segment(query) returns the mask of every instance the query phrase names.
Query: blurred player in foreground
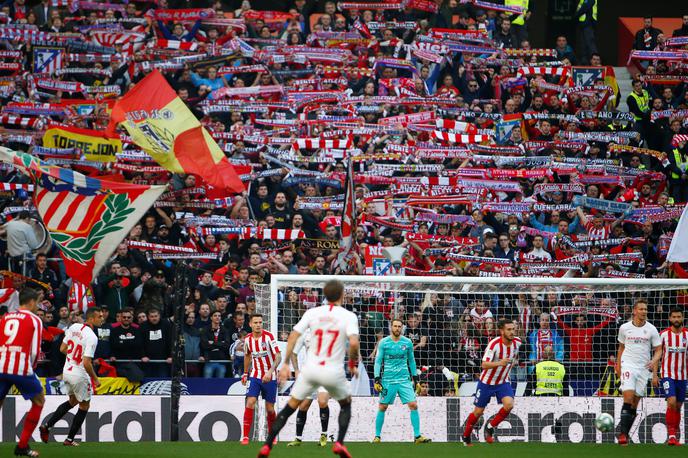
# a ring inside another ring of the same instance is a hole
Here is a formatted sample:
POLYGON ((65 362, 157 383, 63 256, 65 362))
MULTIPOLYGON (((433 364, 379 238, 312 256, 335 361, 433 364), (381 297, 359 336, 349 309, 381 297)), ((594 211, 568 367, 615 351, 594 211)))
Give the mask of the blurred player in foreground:
POLYGON ((39 428, 41 440, 46 444, 49 439, 50 429, 70 410, 78 404, 79 408, 73 420, 67 437, 64 442, 64 446, 78 446, 74 439, 81 427, 89 410, 92 391, 92 383, 95 388, 101 385, 93 366, 93 358, 98 343, 98 339, 93 329, 103 325, 103 315, 101 307, 92 307, 86 310, 86 322, 82 324, 76 323, 71 325, 66 331, 60 350, 66 357, 63 373, 63 380, 70 398, 59 406, 46 423, 39 428))
POLYGON ((416 444, 428 443, 432 441, 420 434, 420 421, 414 388, 417 384, 417 371, 413 348, 413 342, 408 338, 401 335, 403 327, 402 321, 394 318, 391 323, 391 335, 384 338, 379 342, 374 366, 375 388, 380 394, 379 408, 376 419, 376 429, 374 443, 381 443, 381 434, 387 409, 389 405, 394 403, 397 394, 402 403, 407 405, 410 411, 410 418, 414 433, 414 439, 416 444))
MULTIPOLYGON (((327 446, 327 435, 329 424, 329 411, 328 402, 330 397, 327 391, 322 387, 318 387, 317 391, 311 398, 303 400, 299 406, 296 423, 296 439, 288 444, 289 447, 300 446, 302 442, 303 433, 307 419, 308 411, 312 403, 313 399, 317 398, 321 425, 321 433, 319 443, 321 447, 327 446)), ((299 337, 292 356, 292 362, 297 379, 300 368, 307 365, 309 349, 312 342, 310 331, 299 337)))
POLYGON ((258 457, 265 457, 269 456, 275 438, 302 401, 311 396, 318 387, 323 386, 340 405, 338 437, 333 447, 333 452, 341 457, 351 458, 350 454, 343 443, 351 417, 351 391, 350 384, 343 369, 347 342, 349 346, 348 368, 353 377, 358 375, 359 335, 358 319, 355 314, 343 308, 344 286, 341 282, 333 280, 326 283, 323 291, 328 304, 307 310, 290 335, 288 341, 283 364, 279 374, 280 383, 286 381, 291 373, 290 363, 297 340, 310 329, 313 341, 309 347, 309 355, 307 364, 301 371, 291 390, 291 397, 285 407, 278 415, 264 444, 260 450, 258 457))

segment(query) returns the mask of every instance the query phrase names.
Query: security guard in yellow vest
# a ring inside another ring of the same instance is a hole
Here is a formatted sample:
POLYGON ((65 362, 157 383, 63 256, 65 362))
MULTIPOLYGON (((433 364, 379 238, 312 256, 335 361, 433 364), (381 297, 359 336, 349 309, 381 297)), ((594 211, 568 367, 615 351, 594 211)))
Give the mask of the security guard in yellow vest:
POLYGON ((672 196, 676 201, 681 202, 688 200, 688 150, 686 142, 679 142, 678 146, 674 148, 668 156, 663 162, 663 164, 669 173, 669 182, 672 196))
POLYGON ((580 23, 590 20, 597 21, 597 0, 579 0, 576 15, 580 23))
POLYGON ((628 95, 627 102, 629 109, 633 115, 636 122, 639 122, 645 119, 650 110, 650 95, 643 87, 641 81, 635 80, 633 83, 633 91, 628 95))
POLYGON ((598 53, 595 34, 595 29, 597 22, 597 0, 579 0, 575 15, 578 19, 578 25, 580 37, 580 41, 582 44, 582 54, 584 65, 589 65, 592 55, 598 53))
POLYGON ((546 346, 543 350, 542 355, 542 359, 535 367, 535 377, 536 377, 534 394, 537 396, 562 396, 564 391, 564 379, 566 371, 564 366, 555 360, 551 346, 546 346))
POLYGON ((675 165, 675 167, 670 166, 672 171, 671 176, 672 179, 679 179, 686 175, 686 169, 688 166, 688 160, 680 150, 679 148, 674 148, 670 157, 670 161, 671 165, 675 165))
MULTIPOLYGON (((564 379, 566 371, 563 365, 555 360, 552 346, 547 345, 543 349, 540 362, 536 364, 534 373, 535 379, 535 388, 533 392, 534 396, 563 396, 564 390, 564 379)), ((556 420, 552 430, 558 441, 562 430, 561 419, 556 420)))
POLYGON ((511 6, 520 7, 524 11, 520 14, 511 16, 511 31, 513 36, 516 41, 515 46, 520 47, 522 42, 528 40, 528 35, 526 22, 530 19, 531 12, 529 9, 529 0, 505 0, 505 6, 511 6))

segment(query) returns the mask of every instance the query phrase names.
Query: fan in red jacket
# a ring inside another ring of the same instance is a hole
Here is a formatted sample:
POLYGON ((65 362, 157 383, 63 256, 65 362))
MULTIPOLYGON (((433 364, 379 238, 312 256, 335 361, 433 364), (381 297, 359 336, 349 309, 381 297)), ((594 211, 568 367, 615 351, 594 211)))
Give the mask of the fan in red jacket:
POLYGON ((611 322, 611 318, 608 318, 604 321, 593 327, 588 327, 585 315, 577 315, 575 321, 575 326, 571 327, 564 323, 558 315, 557 318, 557 323, 565 332, 569 339, 569 360, 572 362, 588 362, 593 360, 593 337, 611 322))

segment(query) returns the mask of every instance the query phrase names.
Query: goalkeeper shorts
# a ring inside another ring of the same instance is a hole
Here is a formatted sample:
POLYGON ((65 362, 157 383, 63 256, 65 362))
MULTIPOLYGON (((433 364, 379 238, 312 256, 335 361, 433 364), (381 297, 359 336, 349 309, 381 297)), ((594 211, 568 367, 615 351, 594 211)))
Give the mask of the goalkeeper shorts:
POLYGON ((416 401, 416 396, 412 381, 408 381, 401 383, 389 383, 387 384, 383 383, 383 389, 380 395, 380 404, 384 404, 388 405, 393 404, 397 395, 399 396, 402 404, 405 404, 416 401))

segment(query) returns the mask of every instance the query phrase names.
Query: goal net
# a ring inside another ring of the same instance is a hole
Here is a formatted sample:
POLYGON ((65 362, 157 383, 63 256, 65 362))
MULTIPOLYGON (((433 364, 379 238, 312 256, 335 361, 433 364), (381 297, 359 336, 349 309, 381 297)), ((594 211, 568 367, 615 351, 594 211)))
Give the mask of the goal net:
MULTIPOLYGON (((283 341, 306 310, 323 303, 322 287, 333 277, 345 284, 345 307, 359 315, 362 362, 370 381, 356 387, 355 394, 372 396, 373 365, 377 342, 389 333, 390 318, 400 318, 404 324, 404 335, 413 341, 421 382, 420 396, 455 398, 474 394, 483 353, 487 342, 498 334, 496 323, 501 318, 513 319, 517 325, 517 334, 524 343, 510 377, 518 396, 531 396, 534 388, 534 365, 548 356, 562 362, 566 368, 565 397, 618 396, 618 384, 613 369, 617 347, 617 334, 620 325, 631 319, 633 303, 641 297, 648 302, 648 320, 660 330, 668 326, 668 313, 671 307, 688 302, 688 285, 685 281, 669 279, 642 279, 505 278, 326 276, 273 275, 270 285, 260 285, 256 291, 257 309, 266 316, 269 328, 283 341)), ((653 397, 659 394, 648 387, 648 394, 653 397)))
POLYGON ((517 322, 517 335, 524 341, 518 362, 511 374, 512 382, 527 383, 533 367, 551 349, 554 358, 565 364, 571 394, 582 396, 597 394, 616 395, 616 381, 608 369, 614 360, 617 349, 616 338, 619 326, 631 318, 633 302, 640 298, 648 300, 648 320, 660 330, 668 325, 668 311, 673 306, 688 302, 688 283, 678 280, 512 278, 501 279, 444 277, 440 278, 347 276, 328 277, 320 276, 274 275, 270 285, 261 285, 257 293, 257 310, 266 316, 269 328, 282 342, 306 310, 323 303, 322 288, 329 279, 335 278, 345 283, 345 306, 359 315, 362 360, 368 373, 372 375, 376 343, 389 333, 390 318, 400 318, 404 323, 404 334, 414 342, 415 356, 422 373, 424 395, 437 396, 473 395, 472 386, 480 372, 480 362, 486 343, 497 335, 496 322, 503 317, 517 322))

